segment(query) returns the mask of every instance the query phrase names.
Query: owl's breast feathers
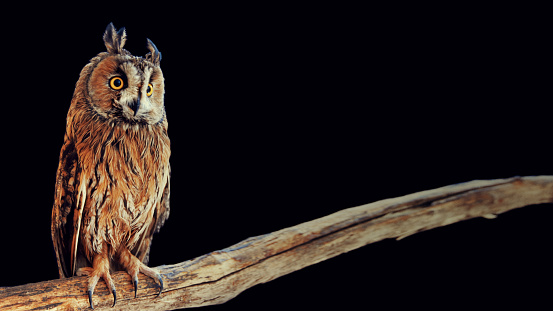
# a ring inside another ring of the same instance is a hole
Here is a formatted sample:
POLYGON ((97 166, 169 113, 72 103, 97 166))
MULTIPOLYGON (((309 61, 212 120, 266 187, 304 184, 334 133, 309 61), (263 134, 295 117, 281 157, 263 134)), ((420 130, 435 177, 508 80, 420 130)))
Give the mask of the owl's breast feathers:
POLYGON ((96 114, 86 106, 74 101, 69 111, 67 131, 60 155, 60 162, 57 175, 55 202, 53 212, 52 232, 56 251, 63 256, 58 256, 59 275, 72 276, 78 268, 89 264, 93 255, 101 252, 107 247, 110 254, 115 255, 120 247, 125 247, 141 260, 147 264, 152 234, 162 226, 169 213, 170 143, 167 133, 167 121, 152 125, 109 121, 96 114))

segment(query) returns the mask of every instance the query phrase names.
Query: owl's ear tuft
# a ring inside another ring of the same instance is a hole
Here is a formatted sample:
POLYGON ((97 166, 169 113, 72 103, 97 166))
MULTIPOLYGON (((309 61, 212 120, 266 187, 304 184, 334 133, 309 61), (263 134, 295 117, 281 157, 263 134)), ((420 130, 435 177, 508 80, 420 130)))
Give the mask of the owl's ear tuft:
POLYGON ((111 22, 107 27, 103 36, 103 39, 108 52, 111 54, 121 54, 124 45, 126 41, 126 32, 124 27, 116 31, 115 27, 111 22))
POLYGON ((161 54, 153 42, 149 39, 147 39, 147 47, 150 52, 146 54, 146 59, 157 65, 159 65, 161 60, 161 54))

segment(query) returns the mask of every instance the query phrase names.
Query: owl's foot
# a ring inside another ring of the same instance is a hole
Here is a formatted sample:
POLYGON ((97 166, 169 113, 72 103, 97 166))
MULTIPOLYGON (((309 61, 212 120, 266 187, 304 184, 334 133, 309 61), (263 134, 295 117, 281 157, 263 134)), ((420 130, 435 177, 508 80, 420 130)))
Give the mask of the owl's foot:
POLYGON ((80 268, 77 272, 77 276, 88 275, 88 284, 87 291, 89 299, 90 307, 94 309, 92 298, 95 288, 100 278, 103 278, 108 287, 112 293, 114 298, 114 302, 112 307, 115 306, 117 299, 115 285, 113 280, 109 272, 109 260, 104 256, 99 254, 94 257, 93 262, 93 267, 86 267, 80 268))
POLYGON ((159 287, 159 291, 158 296, 159 297, 164 287, 163 280, 160 274, 154 269, 147 266, 143 263, 135 256, 131 254, 127 249, 120 254, 119 263, 126 269, 127 273, 131 276, 134 287, 135 294, 135 298, 137 297, 138 281, 138 274, 142 273, 149 277, 154 279, 158 283, 159 287))

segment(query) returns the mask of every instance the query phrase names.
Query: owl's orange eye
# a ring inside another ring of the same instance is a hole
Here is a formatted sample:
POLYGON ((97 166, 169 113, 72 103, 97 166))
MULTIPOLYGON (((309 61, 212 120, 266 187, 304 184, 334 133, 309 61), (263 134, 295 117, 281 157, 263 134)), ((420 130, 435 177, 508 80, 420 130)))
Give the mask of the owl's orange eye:
POLYGON ((150 83, 149 83, 146 91, 148 92, 146 94, 149 98, 153 93, 153 85, 150 83))
POLYGON ((111 88, 115 90, 119 90, 123 88, 124 84, 124 82, 122 78, 117 76, 112 78, 111 77, 109 84, 111 88))

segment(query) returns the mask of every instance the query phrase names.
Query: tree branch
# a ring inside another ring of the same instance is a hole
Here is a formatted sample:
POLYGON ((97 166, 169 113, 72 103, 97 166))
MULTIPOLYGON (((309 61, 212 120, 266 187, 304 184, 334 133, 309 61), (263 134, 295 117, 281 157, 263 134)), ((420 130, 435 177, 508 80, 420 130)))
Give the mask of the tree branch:
MULTIPOLYGON (((476 217, 489 217, 517 208, 529 205, 553 202, 553 175, 491 180, 478 180, 415 193, 343 210, 327 216, 261 236, 253 237, 225 249, 217 251, 177 264, 157 267, 164 276, 166 288, 160 297, 156 297, 158 287, 151 278, 140 275, 138 296, 135 300, 130 276, 123 272, 116 272, 113 277, 118 289, 118 310, 169 310, 178 308, 197 307, 224 303, 252 286, 270 281, 284 275, 374 242, 389 238, 401 238, 423 231, 476 217)), ((74 310, 88 309, 88 301, 85 293, 86 277, 73 277, 0 289, 0 309, 21 310, 39 309, 74 310)), ((94 297, 96 310, 111 310, 112 297, 103 282, 99 282, 94 297)))

